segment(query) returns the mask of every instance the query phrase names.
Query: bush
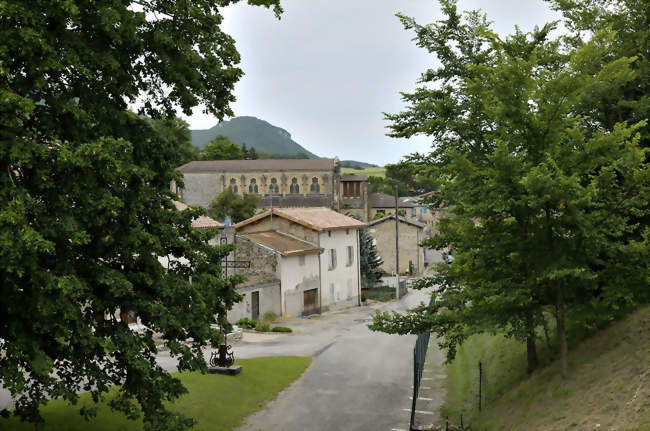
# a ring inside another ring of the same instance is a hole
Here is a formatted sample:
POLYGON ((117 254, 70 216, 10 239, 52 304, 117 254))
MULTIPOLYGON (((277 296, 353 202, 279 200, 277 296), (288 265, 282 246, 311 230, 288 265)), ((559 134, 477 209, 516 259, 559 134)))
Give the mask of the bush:
POLYGON ((269 332, 270 330, 270 326, 268 322, 262 321, 258 321, 256 325, 255 326, 255 330, 259 332, 269 332))
POLYGON ((277 314, 272 311, 266 311, 268 312, 264 313, 263 318, 262 320, 266 322, 273 322, 278 318, 277 314))
POLYGON ((272 332, 291 333, 292 331, 292 329, 287 327, 277 326, 272 328, 272 332))
POLYGON ((247 319, 249 318, 245 317, 241 319, 235 324, 240 327, 244 329, 255 329, 258 322, 255 320, 247 319))

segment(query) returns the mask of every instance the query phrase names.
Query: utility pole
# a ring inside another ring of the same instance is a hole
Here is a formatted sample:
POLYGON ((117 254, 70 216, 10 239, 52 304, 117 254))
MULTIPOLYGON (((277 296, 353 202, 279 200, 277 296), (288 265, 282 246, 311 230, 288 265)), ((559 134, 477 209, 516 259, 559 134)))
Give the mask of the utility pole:
POLYGON ((398 203, 399 196, 398 195, 398 186, 399 185, 395 184, 395 230, 396 264, 396 299, 400 299, 399 280, 399 227, 398 229, 399 224, 398 203))

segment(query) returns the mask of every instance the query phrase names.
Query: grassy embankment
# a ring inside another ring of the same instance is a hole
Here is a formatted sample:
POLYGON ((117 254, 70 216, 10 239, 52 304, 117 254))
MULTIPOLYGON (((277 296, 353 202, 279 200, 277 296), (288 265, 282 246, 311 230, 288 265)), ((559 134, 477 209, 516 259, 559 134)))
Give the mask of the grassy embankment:
MULTIPOLYGON (((585 430, 603 429, 610 430, 650 430, 650 307, 646 306, 624 319, 571 347, 569 358, 570 379, 561 379, 557 360, 541 368, 530 376, 526 375, 525 345, 499 336, 481 335, 472 337, 458 353, 457 360, 447 367, 447 393, 442 412, 443 417, 449 415, 450 423, 458 423, 462 412, 465 425, 471 424, 471 430, 562 430, 566 429, 585 430), (486 408, 479 414, 477 410, 478 360, 483 361, 487 390, 486 408)), ((548 352, 540 345, 542 358, 548 357, 548 352)))
MULTIPOLYGON (((236 364, 243 365, 243 372, 236 376, 226 376, 214 374, 184 373, 177 374, 189 392, 174 402, 171 408, 199 421, 193 430, 220 431, 231 430, 242 423, 245 417, 261 409, 282 390, 299 377, 311 363, 311 357, 266 357, 261 358, 236 360, 236 364)), ((41 411, 46 423, 44 430, 69 431, 91 430, 96 431, 122 431, 143 430, 143 425, 141 421, 136 422, 130 421, 122 414, 111 411, 106 403, 99 404, 97 417, 89 422, 85 421, 79 413, 82 405, 92 406, 93 402, 88 394, 82 394, 78 406, 72 406, 61 400, 55 400, 48 403, 41 411)), ((0 430, 33 431, 35 426, 19 422, 16 418, 8 420, 0 419, 0 430)))
POLYGON ((381 177, 385 177, 385 167, 372 167, 358 170, 360 169, 346 168, 341 168, 342 174, 345 175, 351 174, 358 175, 372 176, 381 177))

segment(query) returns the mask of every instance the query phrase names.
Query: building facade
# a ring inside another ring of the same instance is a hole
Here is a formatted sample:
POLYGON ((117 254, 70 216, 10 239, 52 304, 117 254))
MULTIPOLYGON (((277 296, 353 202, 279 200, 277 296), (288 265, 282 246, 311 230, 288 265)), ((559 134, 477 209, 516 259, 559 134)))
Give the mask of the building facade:
POLYGON ((334 209, 339 209, 340 169, 338 158, 332 159, 278 160, 235 160, 193 161, 179 167, 178 170, 184 174, 184 188, 171 184, 172 190, 189 205, 198 205, 207 207, 217 195, 228 187, 240 196, 246 193, 255 194, 258 198, 258 206, 263 207, 299 207, 322 206, 334 209))
MULTIPOLYGON (((398 228, 399 236, 399 265, 398 270, 400 274, 408 274, 410 270, 415 274, 421 274, 424 270, 424 250, 420 243, 424 240, 424 224, 400 216, 398 228)), ((387 274, 393 274, 396 268, 395 215, 390 215, 373 221, 368 224, 368 232, 375 240, 378 254, 383 258, 383 265, 378 269, 387 274)))

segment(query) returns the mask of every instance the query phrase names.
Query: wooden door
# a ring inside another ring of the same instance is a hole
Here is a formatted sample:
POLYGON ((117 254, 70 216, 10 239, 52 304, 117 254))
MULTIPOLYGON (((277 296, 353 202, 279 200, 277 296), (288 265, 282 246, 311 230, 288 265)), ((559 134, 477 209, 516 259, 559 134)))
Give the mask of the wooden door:
POLYGON ((252 320, 258 320, 259 318, 259 291, 255 291, 257 292, 252 292, 251 296, 252 306, 252 320))
POLYGON ((304 296, 304 306, 303 315, 313 314, 318 312, 317 299, 317 293, 318 289, 310 289, 312 290, 307 290, 303 292, 304 296))

